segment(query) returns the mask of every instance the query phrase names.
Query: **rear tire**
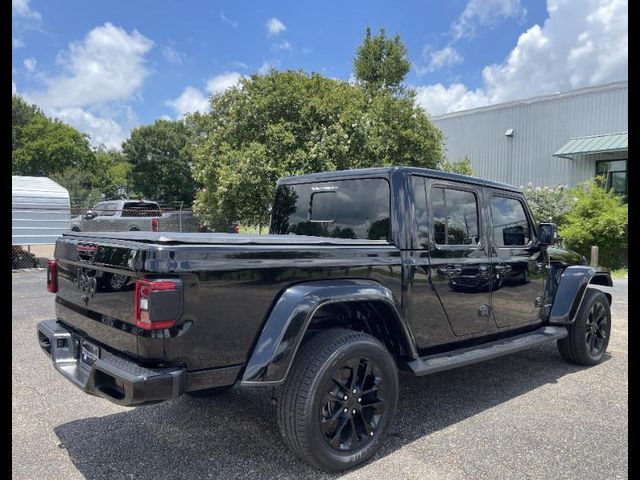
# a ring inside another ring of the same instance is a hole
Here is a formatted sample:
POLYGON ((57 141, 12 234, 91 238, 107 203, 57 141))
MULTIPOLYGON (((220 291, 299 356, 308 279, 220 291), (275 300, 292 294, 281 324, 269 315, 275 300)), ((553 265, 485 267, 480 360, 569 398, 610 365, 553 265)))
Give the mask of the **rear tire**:
POLYGON ((302 460, 317 468, 331 472, 347 470, 368 460, 379 448, 391 423, 397 406, 399 385, 397 371, 393 357, 380 341, 365 333, 342 329, 332 329, 317 333, 301 346, 278 400, 278 424, 285 443, 302 460))
POLYGON ((605 294, 599 290, 592 288, 587 288, 581 305, 576 316, 575 322, 568 329, 568 336, 563 339, 556 341, 562 358, 571 363, 586 366, 596 365, 602 361, 609 341, 611 325, 610 305, 605 294))

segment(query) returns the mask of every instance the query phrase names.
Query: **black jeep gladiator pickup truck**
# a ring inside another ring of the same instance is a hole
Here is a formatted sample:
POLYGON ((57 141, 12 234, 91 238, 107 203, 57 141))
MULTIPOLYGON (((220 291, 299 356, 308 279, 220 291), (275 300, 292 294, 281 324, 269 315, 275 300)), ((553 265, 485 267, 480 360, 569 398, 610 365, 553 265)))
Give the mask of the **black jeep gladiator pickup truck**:
POLYGON ((613 285, 607 270, 587 265, 584 257, 554 246, 555 225, 536 223, 521 192, 509 185, 425 169, 397 167, 332 172, 284 178, 279 180, 271 212, 270 235, 260 236, 205 233, 116 232, 68 232, 56 242, 55 259, 48 264, 47 289, 55 294, 56 319, 41 321, 37 327, 39 343, 62 375, 86 392, 122 405, 139 405, 246 385, 275 387, 278 423, 286 444, 304 461, 327 471, 343 471, 369 459, 379 447, 393 419, 399 392, 398 373, 424 375, 462 366, 555 341, 564 360, 585 366, 601 362, 609 342, 611 296, 589 285, 613 285))

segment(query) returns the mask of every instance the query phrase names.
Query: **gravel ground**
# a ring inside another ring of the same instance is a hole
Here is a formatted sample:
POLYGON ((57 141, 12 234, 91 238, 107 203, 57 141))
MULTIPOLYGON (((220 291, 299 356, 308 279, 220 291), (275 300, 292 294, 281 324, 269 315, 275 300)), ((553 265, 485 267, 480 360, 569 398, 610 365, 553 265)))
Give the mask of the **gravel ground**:
MULTIPOLYGON (((628 348, 627 280, 616 280, 614 288, 604 288, 613 294, 613 328, 606 361, 593 368, 580 368, 563 363, 554 344, 475 365, 426 377, 402 379, 400 403, 393 428, 382 449, 370 463, 340 476, 347 478, 441 479, 550 478, 608 479, 627 478, 628 348)), ((182 397, 174 401, 138 408, 121 407, 83 393, 56 373, 36 342, 36 322, 53 316, 53 296, 46 292, 43 271, 13 273, 12 348, 13 427, 12 454, 13 479, 87 479, 330 478, 313 470, 290 455, 279 436, 268 389, 235 389, 215 399, 182 397)))

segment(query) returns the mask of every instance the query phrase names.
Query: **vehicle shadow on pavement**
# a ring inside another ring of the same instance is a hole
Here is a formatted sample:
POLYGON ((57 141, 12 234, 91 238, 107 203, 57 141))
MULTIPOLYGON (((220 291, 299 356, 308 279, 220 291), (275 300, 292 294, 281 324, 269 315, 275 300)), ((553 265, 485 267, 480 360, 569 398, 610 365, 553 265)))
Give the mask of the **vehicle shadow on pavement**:
MULTIPOLYGON (((322 474, 298 460, 285 446, 279 435, 270 388, 237 388, 212 398, 193 398, 184 396, 174 401, 137 408, 113 415, 83 419, 58 426, 54 430, 78 470, 88 479, 124 479, 277 478, 334 478, 338 475, 322 474)), ((527 351, 463 368, 420 378, 402 376, 399 407, 388 437, 372 461, 381 459, 414 440, 431 434, 546 384, 555 383, 560 377, 583 369, 563 362, 554 343, 527 351)))

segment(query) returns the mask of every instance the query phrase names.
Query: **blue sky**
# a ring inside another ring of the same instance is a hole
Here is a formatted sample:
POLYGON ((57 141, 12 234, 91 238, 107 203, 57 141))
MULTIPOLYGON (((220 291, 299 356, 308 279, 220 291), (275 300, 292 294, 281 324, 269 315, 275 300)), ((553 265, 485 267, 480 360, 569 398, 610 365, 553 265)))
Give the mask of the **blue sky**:
POLYGON ((206 111, 208 96, 234 85, 240 77, 273 68, 312 71, 343 80, 350 80, 353 56, 367 26, 386 29, 389 34, 399 33, 409 52, 412 68, 405 82, 416 89, 418 102, 432 115, 542 94, 627 79, 627 0, 560 0, 536 1, 520 0, 364 1, 340 2, 137 1, 13 0, 13 91, 42 106, 49 115, 55 116, 89 134, 93 142, 117 147, 134 126, 151 122, 160 117, 179 118, 189 111, 206 111))

